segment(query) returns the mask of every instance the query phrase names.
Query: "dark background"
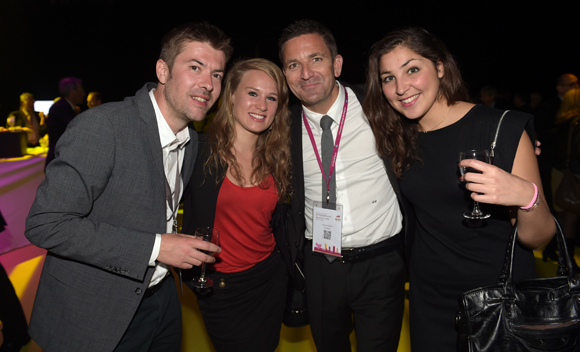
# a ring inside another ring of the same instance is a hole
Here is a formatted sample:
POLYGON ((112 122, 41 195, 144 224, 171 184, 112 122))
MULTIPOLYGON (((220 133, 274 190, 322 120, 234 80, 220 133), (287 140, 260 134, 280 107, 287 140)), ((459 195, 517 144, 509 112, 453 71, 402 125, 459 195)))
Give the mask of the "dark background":
POLYGON ((477 98, 479 89, 486 84, 494 85, 507 94, 516 89, 541 90, 545 97, 555 94, 555 80, 560 73, 570 72, 580 76, 579 33, 579 1, 550 2, 542 1, 538 4, 513 5, 509 2, 482 2, 390 1, 370 2, 353 0, 346 6, 338 2, 244 1, 195 1, 159 0, 155 1, 111 0, 0 0, 0 118, 19 108, 19 94, 26 91, 33 93, 38 100, 58 97, 57 83, 61 77, 72 76, 82 78, 86 92, 97 90, 102 93, 105 101, 115 101, 134 94, 146 81, 156 81, 154 69, 162 36, 172 28, 184 22, 206 20, 217 25, 232 37, 235 50, 234 57, 265 57, 278 63, 277 40, 282 28, 295 19, 312 18, 325 24, 334 32, 344 62, 342 79, 350 83, 363 83, 369 47, 390 30, 405 25, 420 25, 440 37, 456 57, 472 95, 477 98))

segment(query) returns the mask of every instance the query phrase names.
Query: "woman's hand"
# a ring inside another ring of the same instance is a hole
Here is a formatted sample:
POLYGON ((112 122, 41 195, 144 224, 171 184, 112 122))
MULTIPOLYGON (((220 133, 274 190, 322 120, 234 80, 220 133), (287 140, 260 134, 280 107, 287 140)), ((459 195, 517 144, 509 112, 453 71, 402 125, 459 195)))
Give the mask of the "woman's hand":
POLYGON ((468 182, 465 187, 472 192, 471 197, 472 199, 481 203, 494 204, 498 205, 524 207, 528 205, 535 195, 535 189, 532 183, 492 165, 473 159, 464 159, 459 164, 460 167, 470 167, 483 173, 466 173, 461 180, 468 182))
POLYGON ((518 240, 526 246, 532 249, 537 249, 546 244, 553 236, 555 232, 555 224, 544 196, 537 163, 537 157, 534 151, 534 146, 525 130, 521 136, 511 172, 511 174, 495 166, 476 160, 462 160, 459 165, 466 167, 472 167, 483 174, 471 173, 466 173, 462 179, 471 183, 466 184, 466 188, 474 193, 470 194, 474 200, 484 203, 508 206, 512 223, 517 221, 518 231, 518 240), (532 182, 538 187, 539 206, 528 212, 519 208, 527 207, 534 198, 535 194, 535 189, 532 182))

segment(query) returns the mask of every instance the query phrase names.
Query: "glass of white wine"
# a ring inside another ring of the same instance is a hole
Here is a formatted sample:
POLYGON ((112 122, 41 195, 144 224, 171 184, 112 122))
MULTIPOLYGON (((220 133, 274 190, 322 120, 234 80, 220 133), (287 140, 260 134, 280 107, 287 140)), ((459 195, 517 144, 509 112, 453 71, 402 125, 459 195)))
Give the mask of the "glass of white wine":
MULTIPOLYGON (((485 162, 490 164, 490 152, 487 150, 468 150, 470 151, 460 152, 459 155, 459 160, 460 162, 465 159, 473 159, 485 162)), ((474 206, 472 212, 467 212, 463 214, 464 217, 470 219, 488 219, 491 215, 490 213, 481 211, 479 206, 479 202, 474 201, 474 206)), ((469 172, 474 173, 482 173, 482 171, 477 170, 473 168, 467 167, 460 167, 460 171, 462 176, 469 172)))
MULTIPOLYGON (((216 245, 219 245, 219 232, 217 229, 210 227, 202 227, 195 230, 195 236, 201 237, 205 241, 210 242, 216 245)), ((200 288, 210 288, 213 284, 213 280, 206 277, 206 263, 202 261, 201 273, 199 277, 194 278, 195 287, 200 288)), ((207 254, 213 256, 214 254, 213 252, 209 252, 203 251, 207 254)))

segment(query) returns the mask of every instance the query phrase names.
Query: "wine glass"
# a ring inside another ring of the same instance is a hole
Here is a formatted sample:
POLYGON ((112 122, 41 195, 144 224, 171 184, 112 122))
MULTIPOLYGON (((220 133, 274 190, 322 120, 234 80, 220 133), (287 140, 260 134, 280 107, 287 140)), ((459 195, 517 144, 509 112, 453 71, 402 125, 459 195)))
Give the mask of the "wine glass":
MULTIPOLYGON (((459 153, 459 160, 460 162, 465 159, 473 159, 485 162, 490 164, 490 152, 487 150, 471 150, 459 153)), ((479 207, 479 202, 474 201, 474 206, 472 212, 467 212, 463 214, 464 217, 470 219, 485 219, 489 218, 492 214, 486 212, 482 212, 479 207)), ((470 167, 460 167, 460 171, 462 176, 469 172, 476 173, 481 173, 483 172, 470 167)))
MULTIPOLYGON (((203 241, 210 242, 216 245, 219 245, 219 232, 217 229, 210 227, 202 227, 195 230, 195 235, 201 237, 203 241)), ((206 267, 206 263, 202 262, 200 277, 194 278, 195 283, 195 287, 200 288, 210 288, 213 284, 213 280, 205 277, 206 267)), ((214 252, 202 251, 205 253, 212 256, 214 255, 214 252)))
POLYGON ((7 119, 8 126, 11 128, 15 126, 15 117, 13 116, 9 116, 7 119))

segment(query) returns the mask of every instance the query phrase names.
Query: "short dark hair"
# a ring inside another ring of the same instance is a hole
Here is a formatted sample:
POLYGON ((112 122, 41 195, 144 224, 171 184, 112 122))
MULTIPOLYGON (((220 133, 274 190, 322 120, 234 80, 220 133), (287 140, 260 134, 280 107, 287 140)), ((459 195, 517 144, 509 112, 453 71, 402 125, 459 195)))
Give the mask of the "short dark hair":
POLYGON ((498 94, 497 88, 494 88, 496 87, 489 85, 485 85, 487 86, 482 87, 480 91, 480 94, 485 94, 495 96, 499 95, 498 94))
POLYGON ((88 94, 89 97, 91 94, 98 100, 102 100, 101 93, 97 91, 93 91, 88 94))
POLYGON ((233 48, 231 45, 231 40, 222 30, 215 26, 206 22, 190 22, 177 27, 168 32, 162 39, 161 50, 159 58, 167 64, 170 72, 174 63, 175 59, 183 50, 186 43, 194 41, 207 43, 215 49, 223 52, 226 58, 226 63, 233 54, 233 48))
POLYGON ((25 99, 30 98, 34 99, 34 98, 33 94, 32 94, 28 92, 25 92, 20 95, 20 101, 21 103, 24 102, 25 99))
POLYGON ((279 58, 283 65, 283 52, 286 42, 292 39, 303 35, 312 34, 317 34, 322 37, 331 54, 333 61, 338 53, 337 45, 334 37, 331 31, 327 27, 316 21, 308 19, 303 19, 294 22, 283 29, 283 30, 278 42, 279 50, 279 58))
POLYGON ((74 77, 65 77, 59 81, 59 85, 58 86, 60 95, 65 98, 67 98, 70 94, 71 90, 72 90, 81 85, 82 85, 82 80, 78 78, 74 77))

